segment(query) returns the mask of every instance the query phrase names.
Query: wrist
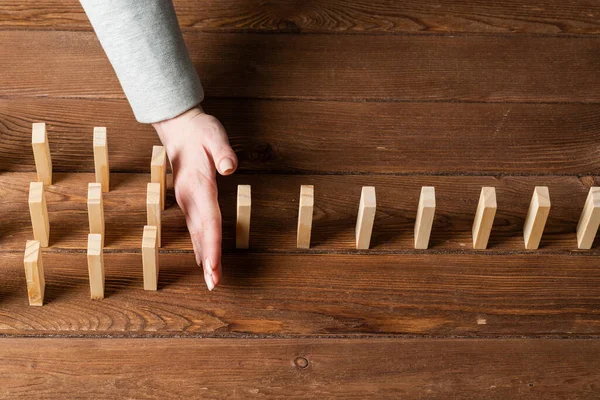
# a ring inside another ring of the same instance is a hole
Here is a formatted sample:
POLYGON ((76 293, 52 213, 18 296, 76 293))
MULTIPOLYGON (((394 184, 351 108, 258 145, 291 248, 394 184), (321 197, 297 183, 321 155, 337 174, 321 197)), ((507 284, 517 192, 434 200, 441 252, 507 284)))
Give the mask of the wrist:
POLYGON ((190 121, 199 115, 204 114, 204 112, 200 105, 198 105, 173 118, 153 123, 152 125, 156 131, 161 141, 165 147, 169 147, 169 143, 173 142, 174 136, 179 136, 183 134, 189 122, 190 121))

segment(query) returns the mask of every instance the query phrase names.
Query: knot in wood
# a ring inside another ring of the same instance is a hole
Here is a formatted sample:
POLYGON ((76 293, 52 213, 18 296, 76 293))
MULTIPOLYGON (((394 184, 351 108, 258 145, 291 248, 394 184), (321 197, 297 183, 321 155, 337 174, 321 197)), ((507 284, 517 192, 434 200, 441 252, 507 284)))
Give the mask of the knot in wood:
POLYGON ((308 367, 309 363, 307 359, 304 357, 300 356, 295 358, 294 363, 298 368, 304 369, 308 367))

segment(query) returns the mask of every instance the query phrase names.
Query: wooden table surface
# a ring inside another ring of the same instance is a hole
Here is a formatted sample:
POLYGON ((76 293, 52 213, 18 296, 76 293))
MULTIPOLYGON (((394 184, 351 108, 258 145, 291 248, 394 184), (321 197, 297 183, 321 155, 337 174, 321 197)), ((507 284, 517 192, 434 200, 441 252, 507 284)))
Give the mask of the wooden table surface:
POLYGON ((0 11, 0 398, 250 398, 600 399, 600 238, 591 250, 577 250, 575 230, 589 187, 600 185, 600 4, 599 0, 482 2, 473 0, 404 1, 370 0, 174 0, 184 35, 207 95, 204 107, 224 123, 241 163, 239 173, 219 180, 224 236, 223 283, 209 293, 194 259, 183 216, 170 189, 164 214, 158 292, 146 292, 142 287, 141 243, 152 147, 160 142, 150 126, 136 123, 116 78, 77 0, 4 0, 0 11), (30 140, 32 122, 46 121, 56 179, 46 192, 50 216, 50 247, 42 251, 47 281, 44 307, 28 307, 23 260, 24 241, 33 238, 27 204, 28 183, 36 178, 30 140), (90 301, 85 249, 87 231, 86 184, 93 180, 92 127, 108 127, 112 192, 105 194, 106 234, 106 299, 90 301), (535 185, 549 186, 552 208, 539 251, 525 251, 521 231, 535 185), (498 211, 487 251, 473 251, 470 231, 481 186, 497 187, 498 211), (378 202, 371 250, 354 250, 353 233, 361 187, 376 186, 378 202), (436 186, 437 204, 430 250, 413 250, 413 228, 421 186, 436 186), (235 251, 235 196, 237 184, 252 184, 253 199, 250 250, 235 251), (299 192, 302 183, 316 186, 312 248, 298 251, 295 245, 299 192))

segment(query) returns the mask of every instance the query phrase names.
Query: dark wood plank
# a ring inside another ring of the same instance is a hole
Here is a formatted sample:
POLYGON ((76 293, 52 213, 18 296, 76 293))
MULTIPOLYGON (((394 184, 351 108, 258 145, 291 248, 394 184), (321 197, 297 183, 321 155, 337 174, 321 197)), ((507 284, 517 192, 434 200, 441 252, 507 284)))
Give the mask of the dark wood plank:
POLYGON ((0 339, 3 361, 0 365, 3 382, 1 393, 8 398, 55 399, 75 396, 83 399, 152 398, 170 399, 191 398, 215 398, 244 399, 263 398, 284 399, 327 398, 362 399, 367 398, 390 399, 404 398, 419 399, 443 398, 464 399, 591 399, 597 394, 600 375, 600 342, 569 340, 422 340, 400 339, 365 340, 235 340, 169 339, 78 339, 0 339))
POLYGON ((595 258, 564 255, 413 254, 375 255, 330 254, 326 255, 263 254, 243 253, 225 255, 223 262, 223 281, 212 293, 207 290, 200 270, 191 253, 164 253, 160 255, 159 292, 143 291, 141 254, 106 252, 104 256, 106 275, 106 299, 99 301, 90 300, 86 254, 43 250, 46 284, 45 306, 28 307, 22 252, 2 253, 0 257, 0 335, 120 336, 124 335, 238 337, 249 335, 380 335, 399 334, 473 337, 519 336, 600 337, 600 270, 595 258))
MULTIPOLYGON (((256 0, 174 0, 182 29, 221 32, 288 32, 383 33, 484 33, 596 35, 600 33, 600 7, 597 1, 583 0, 564 2, 558 0, 544 1, 505 0, 501 2, 491 3, 472 0, 411 1, 393 2, 382 0, 322 0, 309 2, 298 0, 267 2, 256 0)), ((0 28, 91 30, 90 24, 77 0, 4 0, 0 9, 0 28)))
MULTIPOLYGON (((232 144, 240 159, 241 172, 307 173, 354 173, 497 174, 600 174, 600 154, 597 149, 600 138, 600 104, 511 104, 431 103, 384 103, 210 99, 203 103, 206 109, 220 118, 228 130, 232 144)), ((151 126, 136 123, 125 100, 44 99, 19 99, 0 99, 0 171, 33 171, 35 167, 30 147, 32 122, 47 121, 54 170, 72 172, 94 171, 91 139, 93 126, 107 126, 110 137, 110 158, 112 171, 125 172, 148 172, 149 149, 160 142, 151 126)))
MULTIPOLYGON (((524 252, 522 230, 534 187, 545 184, 550 189, 552 208, 539 251, 552 253, 577 251, 575 230, 590 186, 600 184, 600 179, 591 177, 582 178, 549 176, 541 177, 481 177, 387 176, 235 175, 220 180, 220 200, 223 217, 224 249, 231 252, 234 248, 237 184, 252 184, 253 203, 250 246, 255 251, 295 252, 299 189, 301 184, 313 184, 315 188, 315 209, 311 251, 354 251, 354 232, 361 186, 376 186, 378 206, 372 240, 372 250, 387 252, 404 252, 413 250, 413 228, 421 186, 436 186, 437 207, 430 248, 434 252, 472 252, 471 228, 482 185, 497 187, 499 206, 488 250, 495 252, 524 252)), ((86 200, 88 183, 94 180, 93 174, 71 174, 55 173, 55 184, 46 190, 51 226, 50 244, 53 249, 85 249, 88 230, 88 221, 86 200)), ((115 174, 111 177, 112 191, 104 196, 107 233, 106 244, 108 249, 139 250, 142 230, 146 220, 146 185, 149 180, 149 174, 115 174)), ((0 196, 3 200, 3 219, 0 225, 0 248, 7 250, 20 250, 32 235, 27 199, 30 181, 35 180, 35 173, 5 173, 0 176, 0 196)), ((169 190, 167 202, 168 208, 163 213, 163 245, 165 250, 192 250, 183 215, 175 202, 173 191, 169 190)), ((580 252, 586 254, 599 254, 600 248, 580 252)))
MULTIPOLYGON (((192 58, 199 72, 209 97, 236 97, 343 100, 412 101, 544 102, 600 102, 600 73, 600 38, 422 36, 306 35, 221 34, 188 32, 184 35, 192 58)), ((0 31, 0 41, 5 44, 0 48, 0 96, 39 96, 123 98, 123 92, 93 32, 19 31, 0 31)))

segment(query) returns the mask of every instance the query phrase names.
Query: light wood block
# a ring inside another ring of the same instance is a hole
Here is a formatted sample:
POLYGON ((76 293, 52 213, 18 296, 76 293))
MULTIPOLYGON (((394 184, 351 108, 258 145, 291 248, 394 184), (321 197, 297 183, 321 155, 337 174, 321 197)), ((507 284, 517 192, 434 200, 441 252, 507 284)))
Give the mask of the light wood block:
POLYGON ((251 185, 238 185, 237 200, 236 234, 236 248, 241 249, 248 249, 249 247, 250 226, 251 210, 251 185))
POLYGON ((103 249, 102 244, 103 240, 101 234, 89 234, 88 239, 87 256, 90 285, 90 293, 91 299, 103 299, 104 297, 105 275, 104 270, 103 249))
POLYGON ((548 187, 542 186, 536 186, 534 191, 528 212, 525 221, 523 230, 524 236, 525 248, 530 250, 538 248, 550 210, 551 205, 548 187))
POLYGON ((94 155, 95 173, 96 183, 101 183, 103 192, 109 192, 109 182, 110 173, 109 166, 107 140, 107 132, 105 127, 95 127, 93 131, 93 147, 94 155))
POLYGON ((414 230, 414 243, 415 249, 426 249, 428 248, 435 212, 436 205, 435 192, 435 187, 422 187, 418 207, 414 230))
POLYGON ((44 189, 44 184, 41 182, 30 182, 29 197, 28 201, 33 230, 34 239, 40 242, 41 247, 48 247, 49 241, 49 229, 50 231, 47 206, 44 189))
POLYGON ((314 185, 302 185, 300 191, 299 210, 297 232, 297 248, 301 248, 306 249, 310 248, 311 233, 313 216, 314 200, 314 185))
POLYGON ((165 210, 166 188, 166 175, 167 159, 165 150, 164 146, 153 146, 151 165, 151 183, 159 183, 161 186, 161 210, 165 210))
POLYGON ((156 291, 158 286, 159 261, 158 256, 158 247, 157 243, 158 235, 158 230, 156 226, 145 226, 143 231, 142 248, 143 274, 144 290, 149 290, 156 291))
POLYGON ((88 199, 87 197, 88 214, 90 233, 101 234, 104 242, 105 228, 102 187, 100 183, 89 183, 88 186, 88 199))
POLYGON ((146 202, 147 208, 147 225, 153 226, 157 226, 157 246, 161 248, 161 217, 160 198, 161 200, 160 183, 148 183, 147 188, 147 198, 146 202))
POLYGON ((24 257, 24 264, 29 302, 30 306, 42 306, 44 297, 45 285, 45 281, 40 242, 36 240, 27 240, 24 257))
POLYGON ((45 185, 52 185, 52 163, 45 123, 32 123, 32 145, 37 174, 37 180, 45 185))
POLYGON ((497 208, 496 195, 495 187, 483 187, 481 191, 480 197, 472 229, 473 239, 473 249, 486 249, 487 247, 497 208))
POLYGON ((579 249, 591 249, 596 235, 600 225, 600 187, 591 187, 586 200, 577 228, 577 240, 579 249))
POLYGON ((376 196, 375 187, 369 186, 362 187, 362 188, 360 201, 355 232, 356 238, 356 249, 369 249, 376 209, 376 196))

